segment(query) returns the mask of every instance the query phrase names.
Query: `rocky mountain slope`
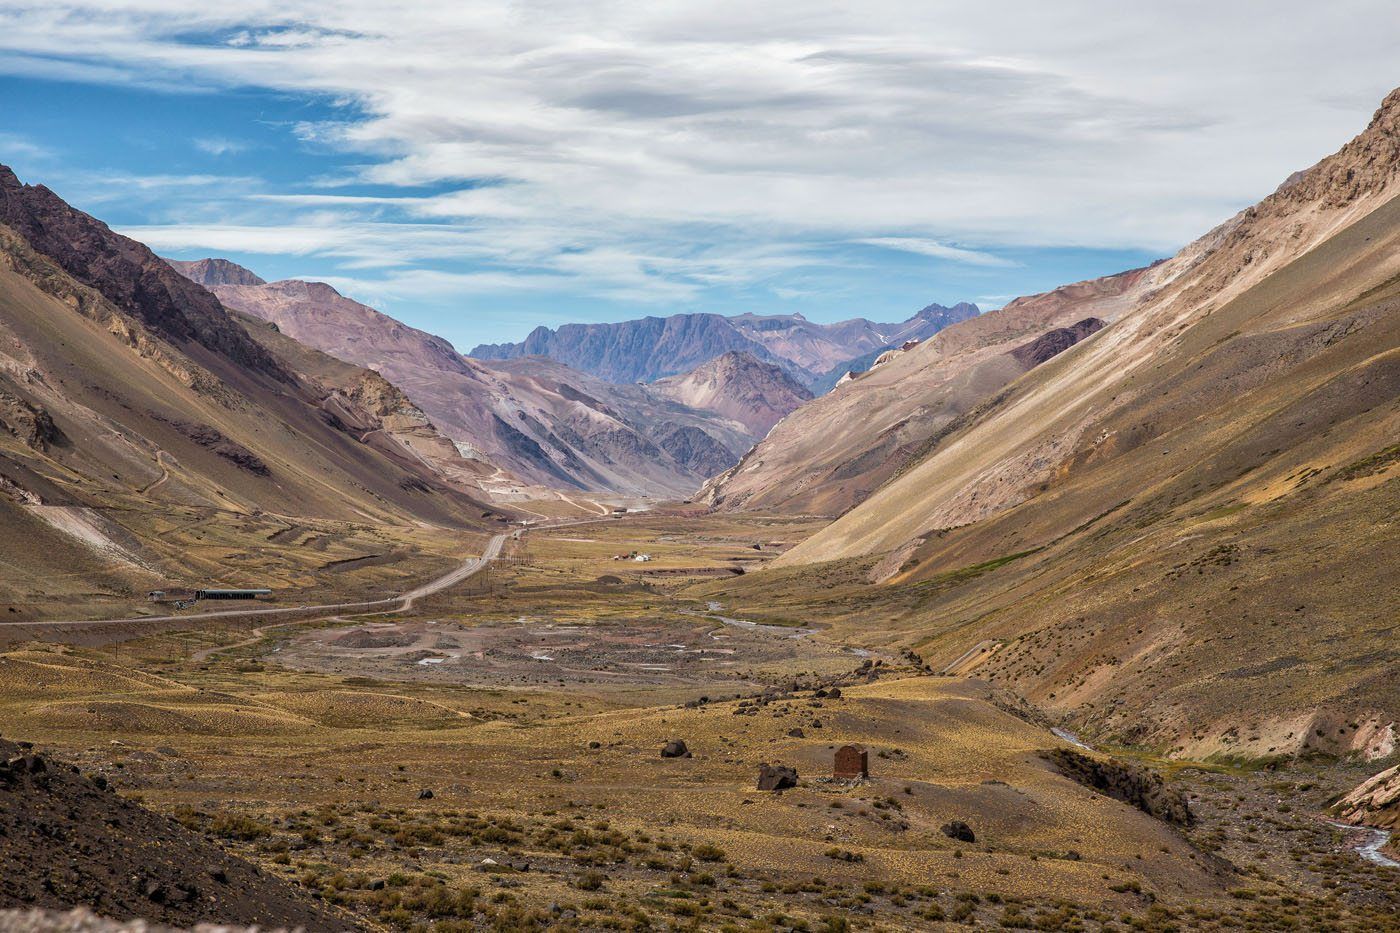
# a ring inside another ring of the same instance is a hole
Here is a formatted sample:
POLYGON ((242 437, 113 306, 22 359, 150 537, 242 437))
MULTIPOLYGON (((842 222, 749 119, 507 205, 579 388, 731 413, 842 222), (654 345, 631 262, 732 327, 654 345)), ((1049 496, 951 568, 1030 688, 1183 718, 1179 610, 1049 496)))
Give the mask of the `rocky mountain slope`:
POLYGON ((785 420, 736 466, 707 485, 706 498, 717 507, 725 510, 774 508, 816 514, 840 514, 862 500, 904 467, 940 434, 1046 357, 1047 344, 1032 355, 1022 348, 1063 328, 1055 347, 1065 349, 1097 328, 1092 322, 1117 318, 1140 291, 1150 287, 1150 270, 1137 270, 1015 301, 1005 307, 953 325, 909 349, 884 350, 867 371, 841 383, 785 420))
POLYGON ((732 351, 703 364, 685 375, 664 378, 651 384, 653 392, 693 408, 710 411, 742 424, 750 435, 756 438, 764 437, 778 421, 812 398, 812 393, 777 366, 766 363, 744 352, 732 351))
POLYGON ((197 834, 118 795, 103 776, 84 777, 78 769, 11 741, 0 740, 0 881, 0 907, 65 908, 79 903, 105 916, 124 919, 134 917, 183 927, 201 922, 255 924, 266 928, 359 929, 359 920, 317 904, 295 887, 224 851, 197 834))
MULTIPOLYGON (((291 280, 261 285, 214 285, 212 290, 229 307, 275 324, 280 332, 331 355, 383 374, 403 391, 455 445, 462 461, 455 468, 473 475, 499 495, 529 484, 566 489, 660 496, 689 496, 712 474, 729 466, 758 438, 758 433, 730 415, 749 403, 729 400, 722 393, 707 398, 706 406, 690 406, 644 387, 610 384, 549 359, 530 357, 487 364, 458 354, 449 343, 339 294, 328 285, 291 280)), ((783 401, 774 402, 755 415, 761 423, 783 401)))
MULTIPOLYGON (((1400 688, 1393 676, 1395 623, 1400 614, 1393 526, 1400 493, 1400 186, 1400 95, 1397 90, 1358 138, 1139 278, 1101 332, 979 400, 914 454, 860 505, 779 559, 792 584, 840 566, 883 584, 881 625, 914 641, 937 667, 1003 682, 1096 733, 1196 757, 1217 754, 1258 758, 1316 752, 1382 757, 1395 752, 1400 688)), ((880 413, 876 405, 808 429, 830 437, 880 413)), ((726 494, 782 439, 791 417, 736 472, 726 494)), ((932 362, 955 328, 908 355, 932 362)), ((833 394, 881 382, 880 369, 833 394)))
POLYGON ((603 324, 567 324, 556 330, 538 327, 521 343, 477 346, 469 355, 486 361, 543 355, 612 382, 647 382, 684 373, 723 354, 738 351, 786 369, 795 379, 810 386, 831 370, 874 349, 897 346, 910 339, 924 339, 950 323, 977 315, 977 306, 963 303, 950 308, 932 304, 904 322, 881 324, 859 318, 828 325, 814 324, 799 314, 763 316, 748 314, 732 317, 710 314, 682 314, 603 324))
MULTIPOLYGON (((45 187, 23 185, 5 168, 0 171, 0 529, 0 598, 22 616, 82 594, 88 612, 97 594, 128 597, 142 587, 195 573, 229 581, 266 578, 280 584, 309 583, 308 571, 328 557, 267 542, 293 516, 331 523, 341 530, 371 520, 387 527, 481 528, 490 510, 398 445, 370 439, 384 419, 360 399, 298 371, 299 363, 256 338, 207 291, 176 273, 148 250, 66 204, 45 187)), ((321 542, 334 555, 337 531, 321 542)), ((344 372, 345 385, 369 375, 344 372)))

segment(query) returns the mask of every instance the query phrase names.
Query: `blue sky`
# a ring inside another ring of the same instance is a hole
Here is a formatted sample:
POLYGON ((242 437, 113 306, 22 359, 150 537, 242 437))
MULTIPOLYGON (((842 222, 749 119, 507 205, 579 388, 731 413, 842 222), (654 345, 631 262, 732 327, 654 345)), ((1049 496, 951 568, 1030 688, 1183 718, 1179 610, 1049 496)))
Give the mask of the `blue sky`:
POLYGON ((521 337, 535 326, 685 312, 800 312, 815 320, 905 318, 930 301, 998 306, 1011 297, 1143 264, 1170 253, 1358 133, 1392 82, 1397 15, 1389 3, 1346 3, 1322 12, 1307 4, 1177 4, 1174 10, 1125 10, 1111 3, 1007 4, 986 12, 951 3, 831 5, 524 3, 416 4, 389 12, 372 3, 130 1, 0 5, 0 161, 171 257, 228 256, 267 277, 316 278, 466 348, 521 337))

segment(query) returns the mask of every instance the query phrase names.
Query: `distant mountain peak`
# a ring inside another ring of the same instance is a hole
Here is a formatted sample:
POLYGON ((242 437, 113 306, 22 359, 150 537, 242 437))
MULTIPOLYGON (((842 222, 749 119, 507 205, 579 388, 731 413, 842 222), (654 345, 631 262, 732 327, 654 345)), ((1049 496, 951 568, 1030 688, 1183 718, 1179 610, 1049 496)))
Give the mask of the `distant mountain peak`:
POLYGON ((743 350, 733 350, 713 358, 685 374, 664 378, 652 384, 652 389, 683 404, 699 409, 712 411, 743 424, 755 436, 762 437, 781 419, 812 398, 812 393, 782 368, 743 350))
POLYGON ((226 259, 213 257, 190 261, 175 260, 163 257, 164 261, 185 277, 205 287, 221 285, 233 285, 256 286, 266 284, 265 280, 246 268, 226 259))

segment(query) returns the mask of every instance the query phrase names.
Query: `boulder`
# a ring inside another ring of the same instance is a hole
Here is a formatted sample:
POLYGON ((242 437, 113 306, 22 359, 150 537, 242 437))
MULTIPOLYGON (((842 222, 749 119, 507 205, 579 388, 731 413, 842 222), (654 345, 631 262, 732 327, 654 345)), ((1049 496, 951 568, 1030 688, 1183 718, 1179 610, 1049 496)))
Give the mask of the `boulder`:
POLYGON ((770 765, 766 762, 760 765, 757 785, 757 789, 765 791, 778 791, 795 787, 798 780, 798 774, 795 768, 783 765, 770 765))
POLYGON ((692 754, 683 740, 674 739, 667 742, 661 751, 661 758, 691 758, 692 754))
POLYGON ((961 842, 972 843, 976 841, 975 834, 968 824, 960 820, 954 820, 943 825, 940 830, 945 836, 961 842))

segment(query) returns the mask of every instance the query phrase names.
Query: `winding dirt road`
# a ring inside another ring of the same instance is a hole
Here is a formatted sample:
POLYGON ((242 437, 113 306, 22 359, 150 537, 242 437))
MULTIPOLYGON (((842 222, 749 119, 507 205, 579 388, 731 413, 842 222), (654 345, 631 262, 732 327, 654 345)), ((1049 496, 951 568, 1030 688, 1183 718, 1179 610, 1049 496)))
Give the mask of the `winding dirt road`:
POLYGON ((400 612, 410 610, 416 601, 464 581, 482 570, 499 556, 506 540, 518 531, 496 535, 490 539, 482 555, 469 558, 449 572, 403 594, 372 601, 266 608, 241 608, 200 613, 158 616, 141 616, 113 619, 57 621, 0 622, 0 626, 16 626, 37 628, 180 621, 199 621, 209 619, 248 616, 264 616, 311 612, 337 613, 347 610, 387 607, 386 612, 400 612))
POLYGON ((402 594, 371 601, 264 608, 241 608, 189 614, 64 621, 0 621, 0 627, 51 628, 70 626, 91 626, 153 622, 194 621, 252 616, 270 616, 312 612, 326 614, 316 617, 320 619, 345 611, 383 608, 382 614, 409 611, 418 600, 464 581, 482 570, 499 557, 507 539, 520 536, 531 530, 542 530, 616 520, 609 517, 546 521, 493 536, 480 556, 471 557, 447 573, 402 594))

